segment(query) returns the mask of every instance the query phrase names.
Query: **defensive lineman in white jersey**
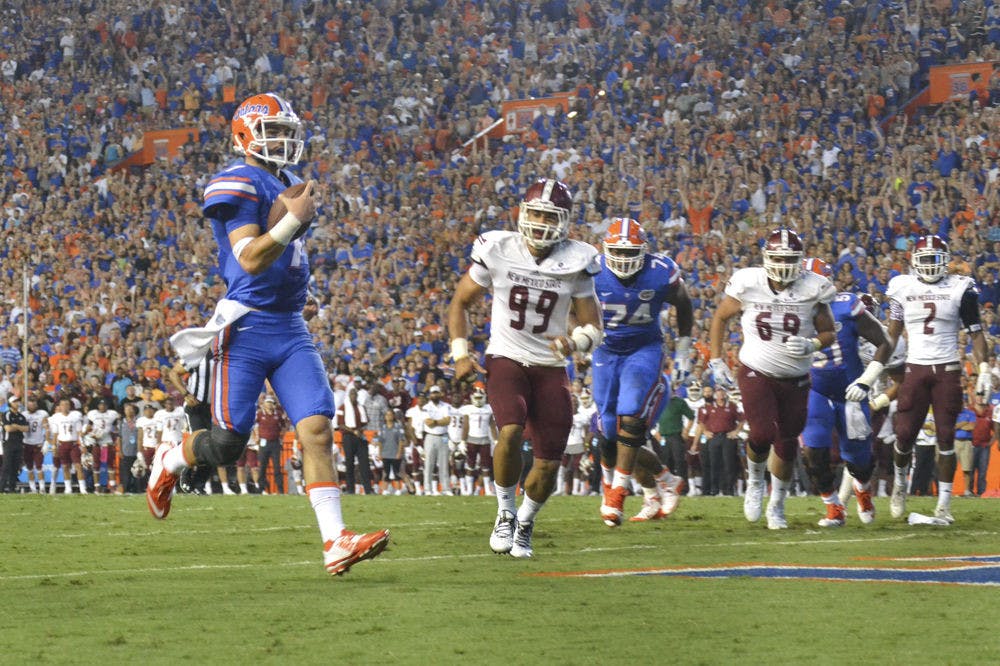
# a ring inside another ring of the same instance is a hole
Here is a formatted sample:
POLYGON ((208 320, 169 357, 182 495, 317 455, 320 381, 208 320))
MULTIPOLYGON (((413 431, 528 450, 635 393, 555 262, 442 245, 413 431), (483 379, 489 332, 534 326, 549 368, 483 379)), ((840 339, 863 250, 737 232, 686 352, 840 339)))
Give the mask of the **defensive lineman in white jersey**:
POLYGON ((964 403, 960 379, 962 372, 962 350, 959 345, 959 330, 964 328, 971 341, 974 360, 978 365, 976 395, 989 397, 992 386, 988 345, 981 324, 977 286, 970 277, 948 273, 950 254, 945 240, 933 235, 919 238, 911 254, 911 274, 896 276, 889 281, 886 294, 890 302, 888 333, 894 343, 905 329, 909 344, 903 381, 899 391, 895 423, 894 480, 890 506, 892 516, 898 518, 905 514, 906 478, 915 441, 923 426, 929 407, 933 408, 937 440, 938 501, 934 516, 949 524, 954 521, 951 511, 952 482, 956 467, 954 448, 955 425, 964 403))
POLYGON ((520 205, 517 232, 491 231, 479 236, 472 249, 470 270, 460 279, 449 309, 448 321, 456 378, 460 380, 476 371, 487 373, 487 393, 499 430, 493 468, 499 508, 489 546, 495 552, 522 558, 532 557, 531 537, 536 515, 553 490, 572 419, 572 406, 566 369, 568 355, 588 352, 602 342, 601 310, 594 290, 593 278, 600 270, 595 247, 568 238, 573 200, 567 185, 551 179, 541 179, 528 188, 520 205), (489 291, 493 292, 490 338, 484 368, 470 354, 467 336, 470 330, 467 311, 489 291), (521 448, 528 430, 535 460, 524 484, 524 499, 518 509, 514 492, 521 473, 521 448), (572 308, 577 326, 569 331, 569 315, 572 308))

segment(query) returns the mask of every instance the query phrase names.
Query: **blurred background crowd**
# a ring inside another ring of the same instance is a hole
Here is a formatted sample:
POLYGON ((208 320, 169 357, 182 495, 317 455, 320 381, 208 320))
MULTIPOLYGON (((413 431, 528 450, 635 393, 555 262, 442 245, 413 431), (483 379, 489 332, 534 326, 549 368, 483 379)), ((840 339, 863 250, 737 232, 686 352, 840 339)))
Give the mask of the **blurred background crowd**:
MULTIPOLYGON (((1000 4, 993 0, 832 0, 793 2, 653 0, 332 0, 226 0, 146 4, 125 0, 9 0, 0 15, 0 129, 3 134, 0 210, 0 398, 20 393, 25 372, 30 392, 44 397, 71 396, 84 406, 97 395, 121 402, 128 384, 168 394, 169 334, 203 322, 224 290, 216 268, 215 245, 199 210, 206 179, 231 159, 229 119, 237 103, 254 92, 275 91, 290 100, 306 124, 307 147, 299 174, 320 183, 322 207, 308 243, 318 313, 309 323, 336 388, 345 389, 356 377, 389 393, 400 376, 411 399, 437 382, 450 394, 444 317, 450 293, 479 231, 509 227, 524 189, 539 176, 557 176, 576 193, 574 237, 597 243, 612 217, 633 216, 683 269, 695 306, 696 376, 707 361, 707 329, 721 286, 734 268, 760 263, 758 240, 779 223, 795 228, 807 243, 807 254, 832 263, 838 287, 881 296, 888 279, 907 267, 908 249, 919 234, 937 233, 949 241, 957 270, 973 275, 980 284, 988 334, 997 340, 1000 255, 1000 4), (961 100, 904 115, 903 105, 925 86, 932 65, 971 61, 995 62, 991 75, 961 100), (502 101, 572 92, 572 105, 539 115, 527 133, 469 142, 499 117, 502 101), (141 145, 146 130, 196 127, 199 135, 177 155, 141 168, 114 168, 141 145), (22 358, 24 327, 21 275, 30 273, 28 357, 22 358)), ((483 351, 489 328, 487 305, 474 315, 476 349, 483 351)), ((585 386, 586 366, 573 368, 585 386)))

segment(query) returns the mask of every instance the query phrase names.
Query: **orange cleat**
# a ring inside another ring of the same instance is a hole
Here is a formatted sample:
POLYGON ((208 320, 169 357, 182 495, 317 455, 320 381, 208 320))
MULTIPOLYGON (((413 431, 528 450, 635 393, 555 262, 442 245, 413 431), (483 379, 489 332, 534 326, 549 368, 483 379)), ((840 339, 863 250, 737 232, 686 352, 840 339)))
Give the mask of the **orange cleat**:
POLYGON ((818 522, 819 527, 839 527, 844 525, 846 521, 846 513, 844 505, 831 503, 826 505, 827 513, 825 517, 818 522))
POLYGON ((163 459, 167 452, 172 449, 170 445, 161 445, 155 453, 146 492, 147 504, 153 517, 159 519, 165 519, 170 512, 172 499, 179 477, 167 471, 163 465, 163 459))
POLYGON ((603 502, 600 509, 602 519, 607 526, 614 527, 621 525, 623 514, 623 507, 626 494, 626 489, 620 486, 609 488, 604 494, 603 502))
POLYGON ((873 522, 875 518, 875 507, 869 490, 859 490, 855 489, 855 495, 858 507, 858 518, 864 524, 869 524, 873 522))
POLYGON ((357 534, 344 529, 340 536, 335 539, 327 541, 324 545, 324 565, 327 572, 338 576, 348 572, 351 566, 362 561, 375 558, 385 550, 389 542, 390 535, 388 530, 380 530, 375 532, 363 534, 357 534))

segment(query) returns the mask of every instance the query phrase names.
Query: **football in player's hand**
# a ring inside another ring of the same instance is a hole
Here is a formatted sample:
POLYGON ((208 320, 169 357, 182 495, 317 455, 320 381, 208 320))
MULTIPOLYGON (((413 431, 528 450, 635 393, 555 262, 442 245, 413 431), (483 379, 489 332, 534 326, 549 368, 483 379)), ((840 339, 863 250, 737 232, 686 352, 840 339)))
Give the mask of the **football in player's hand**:
MULTIPOLYGON (((267 229, 269 230, 282 219, 288 211, 281 198, 276 198, 269 212, 267 224, 267 229)), ((289 187, 282 192, 285 198, 293 199, 299 196, 306 189, 307 183, 299 183, 289 187)), ((311 225, 312 219, 302 223, 298 230, 293 236, 293 240, 299 238, 307 232, 311 225)))

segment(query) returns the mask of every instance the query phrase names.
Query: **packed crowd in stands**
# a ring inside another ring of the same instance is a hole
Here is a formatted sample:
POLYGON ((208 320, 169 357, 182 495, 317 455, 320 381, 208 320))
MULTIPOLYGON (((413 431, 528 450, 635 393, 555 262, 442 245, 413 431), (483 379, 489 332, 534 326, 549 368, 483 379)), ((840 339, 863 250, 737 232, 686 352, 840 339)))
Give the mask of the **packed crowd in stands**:
MULTIPOLYGON (((979 280, 989 335, 1000 335, 995 309, 1000 293, 1000 63, 968 98, 905 116, 903 104, 926 85, 930 66, 949 62, 1000 61, 1000 4, 994 0, 838 0, 796 2, 560 0, 386 0, 382 1, 230 0, 142 4, 119 0, 13 0, 0 16, 0 126, 5 140, 1 159, 0 396, 20 393, 25 371, 31 393, 122 399, 128 382, 171 392, 164 375, 175 360, 166 339, 179 328, 202 323, 224 291, 200 202, 206 179, 228 159, 229 119, 237 103, 252 92, 275 90, 291 101, 306 124, 307 146, 300 175, 319 181, 323 205, 308 242, 318 314, 309 323, 334 382, 343 386, 355 375, 375 382, 401 375, 411 396, 449 378, 444 311, 473 239, 482 230, 509 226, 524 188, 541 175, 560 177, 576 192, 574 236, 597 243, 611 217, 634 216, 682 267, 695 304, 696 372, 705 370, 708 322, 721 286, 734 267, 759 264, 758 240, 778 224, 794 227, 808 243, 808 254, 831 262, 841 288, 880 295, 891 276, 906 269, 908 249, 919 234, 936 233, 948 239, 957 267, 979 280), (501 101, 574 92, 572 111, 539 116, 525 134, 462 145, 499 117, 501 101), (199 135, 176 156, 142 168, 114 168, 141 145, 144 130, 196 127, 199 135), (31 274, 28 358, 22 358, 22 273, 31 274)), ((488 328, 486 308, 474 315, 476 349, 482 352, 488 328)))

